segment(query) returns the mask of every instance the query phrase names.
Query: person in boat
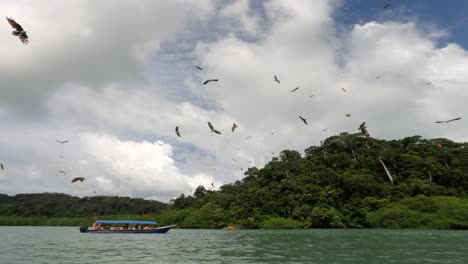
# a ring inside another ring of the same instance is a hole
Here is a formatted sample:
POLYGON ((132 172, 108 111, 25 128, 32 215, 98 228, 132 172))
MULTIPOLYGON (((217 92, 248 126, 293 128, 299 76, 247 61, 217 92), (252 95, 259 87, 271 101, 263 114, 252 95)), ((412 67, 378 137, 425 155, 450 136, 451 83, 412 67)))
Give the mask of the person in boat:
POLYGON ((129 229, 129 225, 127 223, 123 228, 123 230, 128 230, 129 229))
POLYGON ((146 225, 144 228, 144 230, 148 230, 150 228, 146 225))
POLYGON ((155 226, 153 225, 149 228, 151 229, 155 229, 155 226))
POLYGON ((110 226, 108 225, 107 224, 104 228, 104 230, 110 230, 110 226))
POLYGON ((114 229, 114 231, 120 230, 119 226, 115 226, 114 229))
POLYGON ((142 226, 139 224, 137 228, 138 230, 142 230, 142 226))

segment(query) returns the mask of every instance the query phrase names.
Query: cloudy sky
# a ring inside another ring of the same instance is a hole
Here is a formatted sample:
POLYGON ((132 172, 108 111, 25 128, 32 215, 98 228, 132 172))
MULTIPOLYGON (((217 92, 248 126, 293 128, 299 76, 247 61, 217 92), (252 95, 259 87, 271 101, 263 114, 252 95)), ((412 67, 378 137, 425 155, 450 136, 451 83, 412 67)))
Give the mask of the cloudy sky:
POLYGON ((27 47, 11 34, 12 30, 5 20, 0 27, 0 161, 6 168, 0 172, 0 193, 60 192, 78 196, 109 195, 140 197, 167 201, 183 193, 188 194, 200 185, 217 187, 243 178, 243 172, 250 166, 261 167, 283 149, 302 150, 340 132, 356 133, 359 125, 365 120, 371 136, 381 139, 400 139, 407 136, 420 135, 426 138, 445 137, 458 142, 468 141, 468 108, 465 102, 468 95, 468 40, 466 33, 468 21, 462 11, 468 8, 466 1, 391 1, 392 5, 384 9, 385 1, 326 1, 290 0, 248 1, 173 0, 167 1, 51 0, 45 5, 39 0, 0 1, 1 14, 15 19, 28 33, 31 42, 27 47), (451 124, 437 124, 433 122, 461 116, 465 118, 451 124), (222 134, 211 133, 207 124, 209 120, 222 134), (70 183, 78 175, 87 178, 83 183, 70 183), (218 81, 203 85, 203 80, 217 77, 218 81), (235 133, 231 132, 232 123, 239 125, 235 133), (307 119, 308 126, 301 122, 299 114, 307 119), (176 136, 174 129, 180 127, 181 137, 176 136), (282 83, 273 82, 276 74, 282 83), (63 145, 55 140, 70 140, 63 145))

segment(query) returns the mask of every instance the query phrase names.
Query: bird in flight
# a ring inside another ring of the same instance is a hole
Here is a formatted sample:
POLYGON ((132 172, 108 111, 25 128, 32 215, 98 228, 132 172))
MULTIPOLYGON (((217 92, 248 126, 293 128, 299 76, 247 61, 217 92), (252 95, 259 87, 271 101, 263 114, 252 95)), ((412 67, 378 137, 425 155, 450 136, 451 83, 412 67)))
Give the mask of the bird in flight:
POLYGON ((459 120, 462 118, 460 117, 456 118, 450 119, 449 120, 437 121, 434 123, 447 123, 459 120))
POLYGON ((160 146, 164 146, 165 145, 159 142, 156 143, 160 146))
POLYGON ((214 189, 215 186, 214 183, 212 181, 211 185, 214 189))
POLYGON ((327 128, 323 129, 321 130, 323 131, 327 131, 329 129, 327 128))
POLYGON ((424 85, 431 85, 431 82, 429 82, 424 85))
POLYGON ((57 142, 61 144, 68 143, 69 141, 68 140, 62 141, 56 140, 57 142))
POLYGON ((237 125, 237 124, 233 123, 232 130, 233 133, 238 126, 237 125))
POLYGON ((390 3, 387 4, 383 7, 384 9, 390 6, 392 4, 390 3))
POLYGON ((205 85, 209 83, 210 82, 216 82, 220 80, 218 79, 210 79, 206 80, 203 84, 205 85))
POLYGON ((276 75, 274 75, 274 81, 278 83, 280 83, 280 81, 276 75))
POLYGON ((349 113, 347 113, 346 116, 349 117, 352 115, 349 113))
POLYGON ((57 172, 64 174, 62 175, 66 175, 66 174, 63 170, 61 170, 57 172))
POLYGON ((79 181, 83 182, 85 179, 84 177, 77 177, 73 179, 72 182, 73 183, 79 181))
POLYGON ((26 33, 20 24, 16 23, 12 18, 6 17, 8 23, 16 30, 12 31, 12 35, 17 36, 18 36, 22 43, 26 45, 30 42, 26 33))
POLYGON ((1 170, 4 170, 4 166, 1 162, 0 165, 1 170))
POLYGON ((96 192, 97 191, 93 190, 93 193, 96 194, 96 192))
POLYGON ((298 117, 307 125, 308 124, 306 119, 301 116, 298 117))
POLYGON ((314 97, 316 95, 311 95, 308 97, 314 97))
POLYGON ((175 131, 177 135, 177 136, 181 137, 179 130, 179 128, 180 127, 176 126, 175 131))
POLYGON ((214 126, 209 122, 208 121, 208 125, 211 130, 211 132, 213 132, 217 134, 221 134, 221 132, 220 132, 214 128, 214 126))
POLYGON ((196 66, 197 69, 202 70, 204 69, 199 66, 196 66))
POLYGON ((289 92, 294 92, 298 90, 300 87, 297 87, 295 88, 289 92))
POLYGON ((345 93, 346 92, 348 91, 344 88, 341 88, 341 91, 342 89, 345 93))
POLYGON ((246 139, 248 139, 252 138, 252 136, 247 136, 246 139))
POLYGON ((359 130, 367 137, 369 137, 369 134, 367 130, 367 127, 365 126, 365 122, 364 122, 360 125, 359 130))

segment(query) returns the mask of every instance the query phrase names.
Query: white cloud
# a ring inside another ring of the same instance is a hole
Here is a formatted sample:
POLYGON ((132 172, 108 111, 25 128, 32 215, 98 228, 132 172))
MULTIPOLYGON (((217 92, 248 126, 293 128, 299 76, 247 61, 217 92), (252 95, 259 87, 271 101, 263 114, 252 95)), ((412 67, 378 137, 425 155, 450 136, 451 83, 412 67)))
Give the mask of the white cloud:
POLYGON ((10 15, 22 23, 31 36, 31 46, 25 47, 9 34, 0 34, 1 47, 0 80, 8 89, 0 89, 0 122, 10 126, 0 132, 0 157, 8 169, 0 173, 0 193, 52 191, 83 195, 103 194, 153 198, 167 200, 202 185, 206 187, 232 182, 243 177, 243 172, 250 166, 261 166, 284 149, 302 150, 329 136, 344 132, 356 133, 360 123, 367 122, 371 136, 384 139, 399 138, 419 134, 425 137, 445 137, 458 141, 468 139, 465 132, 468 127, 463 120, 449 125, 436 125, 433 121, 467 115, 464 99, 468 94, 468 52, 455 43, 439 48, 435 41, 446 34, 432 25, 428 28, 419 22, 371 21, 359 23, 343 34, 336 32, 332 14, 337 2, 319 1, 273 1, 263 1, 261 10, 246 1, 235 1, 223 4, 206 1, 123 2, 105 1, 57 1, 47 6, 27 1, 0 5, 10 15), (73 176, 87 177, 84 183, 70 184, 73 176), (209 132, 208 120, 220 131, 221 136, 209 132), (201 85, 207 78, 219 78, 220 82, 201 85), (51 31, 49 24, 57 20, 64 21, 51 31), (55 139, 70 139, 68 144, 56 144, 55 139), (182 137, 178 138, 173 130, 180 126, 182 137), (239 126, 235 133, 230 131, 233 121, 239 126), (200 64, 205 71, 195 70, 192 64, 200 64), (307 118, 309 125, 301 123, 299 115, 307 118), (282 84, 274 83, 272 75, 277 75, 282 84), (62 169, 67 171, 66 177, 56 172, 62 169), (299 86, 295 93, 289 91, 299 86))

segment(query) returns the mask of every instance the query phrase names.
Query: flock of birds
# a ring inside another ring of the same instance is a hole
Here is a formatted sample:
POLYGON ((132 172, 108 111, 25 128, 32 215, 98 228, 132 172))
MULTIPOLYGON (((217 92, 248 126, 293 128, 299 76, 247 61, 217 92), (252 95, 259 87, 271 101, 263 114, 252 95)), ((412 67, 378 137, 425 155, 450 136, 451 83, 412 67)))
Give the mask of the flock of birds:
MULTIPOLYGON (((14 30, 11 35, 18 37, 23 44, 28 45, 29 43, 29 38, 26 32, 20 24, 10 17, 6 17, 7 22, 8 22, 14 30)), ((363 122, 358 129, 366 138, 370 136, 366 126, 366 122, 363 122)), ((221 135, 221 132, 215 128, 211 122, 208 122, 208 126, 211 132, 217 134, 221 135)), ((448 123, 462 119, 459 117, 452 119, 437 121, 435 123, 448 123)), ((83 177, 74 177, 71 182, 73 183, 78 182, 82 182, 86 179, 83 177)), ((208 79, 203 82, 203 85, 206 85, 212 82, 218 82, 220 79, 208 79)), ((175 132, 178 137, 181 137, 180 127, 176 125, 175 132)), ((307 119, 299 115, 299 119, 306 125, 308 126, 307 119)), ((281 83, 277 75, 274 75, 273 81, 279 84, 281 83)), ((235 132, 238 125, 234 122, 230 131, 235 132)), ((70 142, 67 140, 56 140, 59 144, 64 144, 70 142)), ((289 91, 291 92, 295 92, 301 88, 297 87, 289 91)), ((5 170, 4 164, 0 163, 0 169, 5 170)), ((387 8, 392 4, 388 2, 383 8, 387 8)), ((203 71, 204 69, 199 66, 194 66, 199 70, 203 71)), ((60 170, 59 172, 66 176, 66 171, 60 170)), ((347 92, 346 88, 341 88, 342 92, 347 92)), ((351 113, 346 113, 346 117, 351 117, 351 113)), ((380 75, 375 78, 379 79, 383 76, 380 75)), ((215 188, 214 183, 211 183, 212 188, 215 188)), ((426 85, 431 85, 431 82, 427 82, 426 85)), ((247 136, 246 139, 253 137, 251 136, 247 136)), ((315 95, 311 95, 308 97, 312 97, 315 95)), ((328 129, 324 129, 321 131, 325 131, 328 129)), ((237 162, 237 160, 233 158, 233 160, 237 162)), ((96 193, 95 191, 92 192, 96 193)), ((274 152, 271 153, 274 154, 274 152)), ((251 161, 248 162, 251 163, 251 161)))

